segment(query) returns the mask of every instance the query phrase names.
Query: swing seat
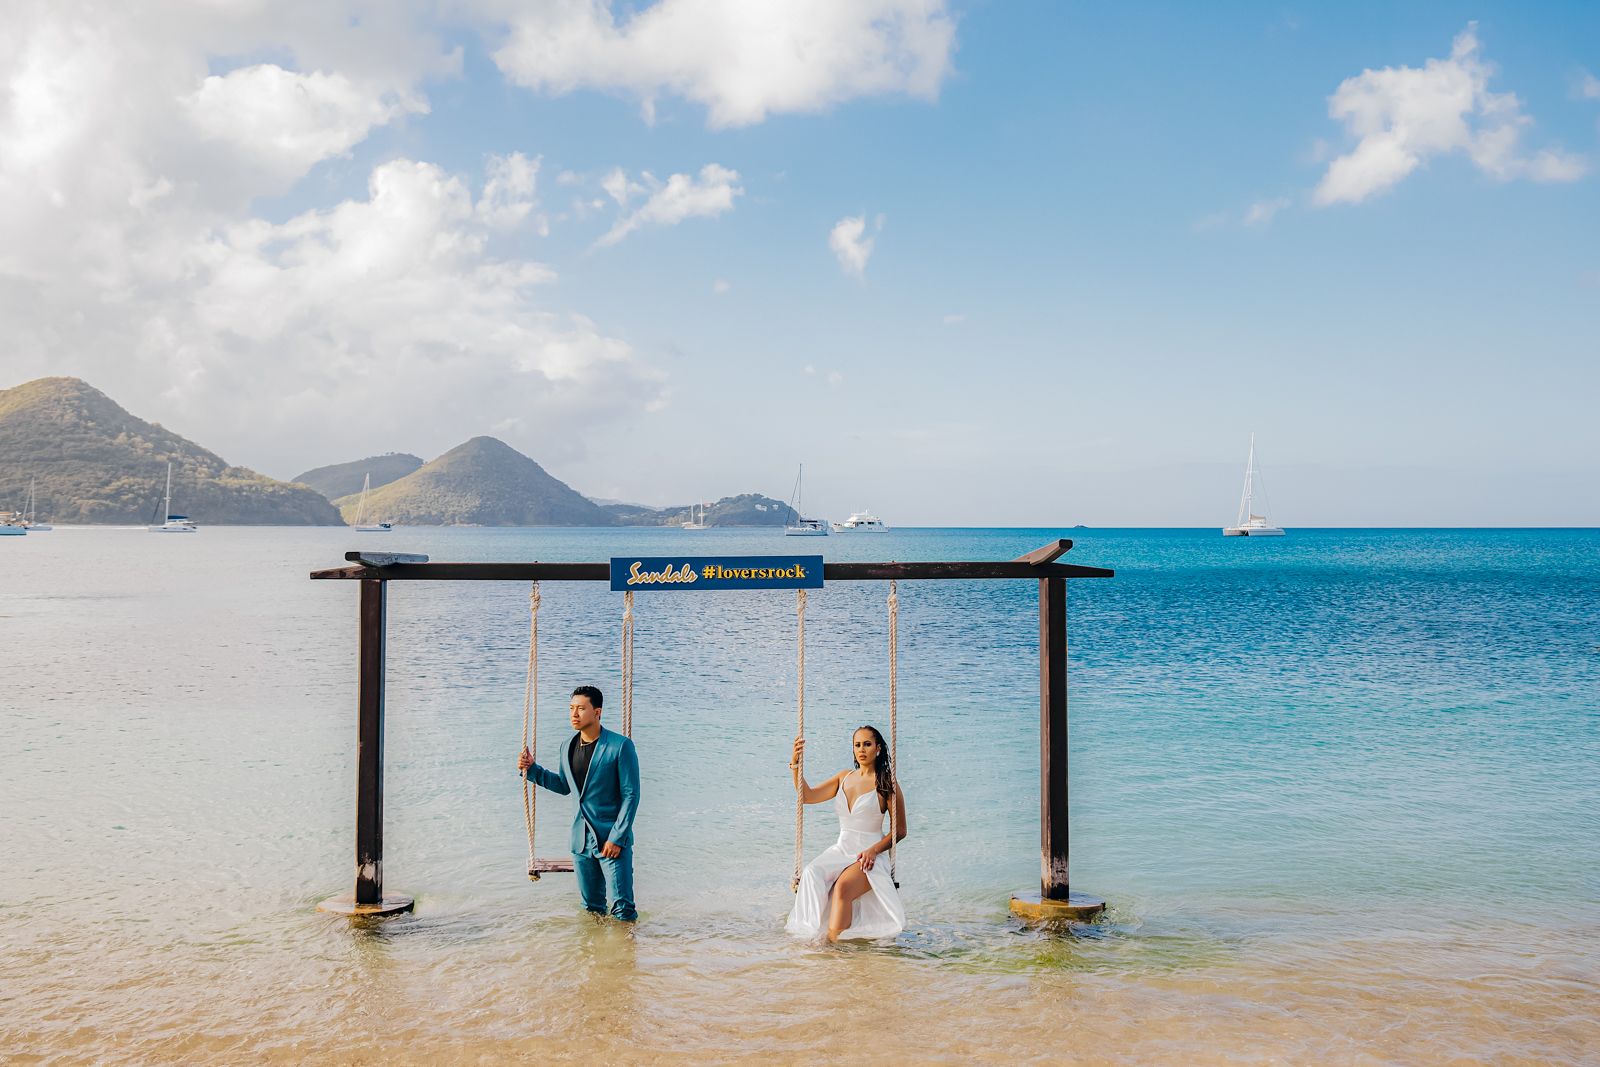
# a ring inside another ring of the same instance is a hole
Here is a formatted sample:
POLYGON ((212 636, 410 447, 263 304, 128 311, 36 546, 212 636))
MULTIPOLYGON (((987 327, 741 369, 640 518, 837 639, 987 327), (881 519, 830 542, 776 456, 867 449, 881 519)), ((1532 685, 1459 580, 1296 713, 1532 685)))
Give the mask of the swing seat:
POLYGON ((539 881, 541 874, 554 873, 574 873, 574 863, 571 857, 566 858, 539 858, 534 860, 528 869, 528 875, 531 881, 539 881))

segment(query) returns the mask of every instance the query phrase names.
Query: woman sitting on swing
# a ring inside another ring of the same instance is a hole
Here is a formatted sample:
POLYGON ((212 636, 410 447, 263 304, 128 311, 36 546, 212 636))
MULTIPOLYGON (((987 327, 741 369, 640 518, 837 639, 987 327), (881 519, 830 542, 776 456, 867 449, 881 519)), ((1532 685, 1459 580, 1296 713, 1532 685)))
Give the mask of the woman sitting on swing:
POLYGON ((794 904, 785 927, 790 933, 807 938, 825 934, 826 940, 891 938, 905 927, 905 915, 889 865, 878 860, 908 833, 902 792, 896 787, 888 753, 880 732, 872 726, 861 726, 853 735, 854 768, 840 771, 815 788, 804 781, 801 765, 805 739, 795 739, 790 767, 797 791, 807 805, 833 800, 840 822, 839 839, 804 868, 799 878, 794 904), (885 835, 884 826, 890 803, 895 806, 891 833, 885 835))

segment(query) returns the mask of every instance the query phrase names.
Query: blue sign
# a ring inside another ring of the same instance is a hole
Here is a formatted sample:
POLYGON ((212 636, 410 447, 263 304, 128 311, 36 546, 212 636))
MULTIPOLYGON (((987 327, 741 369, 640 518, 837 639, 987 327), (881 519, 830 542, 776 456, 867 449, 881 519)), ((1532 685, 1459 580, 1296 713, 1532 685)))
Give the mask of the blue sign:
POLYGON ((610 578, 612 591, 649 590, 699 590, 823 588, 823 556, 760 556, 678 557, 612 557, 610 578))

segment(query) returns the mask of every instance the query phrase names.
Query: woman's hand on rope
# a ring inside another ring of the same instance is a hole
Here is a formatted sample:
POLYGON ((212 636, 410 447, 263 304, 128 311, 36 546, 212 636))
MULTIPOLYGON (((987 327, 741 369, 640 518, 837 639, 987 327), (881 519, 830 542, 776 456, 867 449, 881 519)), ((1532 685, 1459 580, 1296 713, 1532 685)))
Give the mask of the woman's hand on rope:
POLYGON ((533 765, 535 761, 533 756, 527 747, 524 747, 520 753, 518 759, 518 767, 520 772, 525 773, 533 765))
POLYGON ((791 770, 798 770, 802 761, 805 742, 804 737, 797 737, 794 742, 791 759, 789 766, 791 770))

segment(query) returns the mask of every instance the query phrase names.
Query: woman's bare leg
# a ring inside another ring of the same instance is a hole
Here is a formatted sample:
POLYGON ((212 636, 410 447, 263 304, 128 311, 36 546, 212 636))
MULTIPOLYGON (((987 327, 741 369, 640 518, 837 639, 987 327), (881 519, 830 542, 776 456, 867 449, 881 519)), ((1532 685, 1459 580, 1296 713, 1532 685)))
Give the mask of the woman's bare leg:
POLYGON ((830 895, 831 903, 827 940, 831 943, 836 942, 844 931, 849 927, 854 901, 869 891, 871 887, 869 879, 858 863, 853 863, 836 880, 830 895))

